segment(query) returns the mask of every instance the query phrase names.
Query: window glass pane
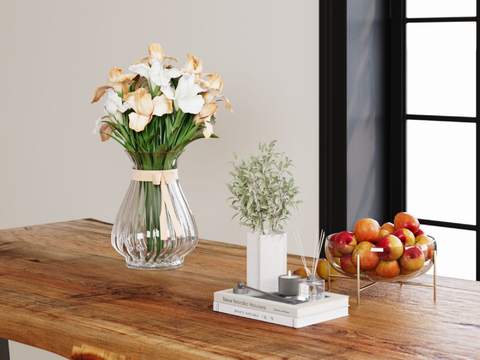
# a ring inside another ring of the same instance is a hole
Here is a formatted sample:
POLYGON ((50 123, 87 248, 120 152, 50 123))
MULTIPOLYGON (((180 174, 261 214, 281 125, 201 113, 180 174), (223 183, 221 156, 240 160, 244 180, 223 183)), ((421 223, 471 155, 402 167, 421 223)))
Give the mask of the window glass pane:
POLYGON ((415 114, 476 117, 476 27, 475 23, 466 22, 466 23, 454 22, 450 23, 407 23, 407 60, 406 64, 407 86, 407 114, 415 114))
POLYGON ((476 16, 476 0, 407 0, 407 18, 430 17, 453 17, 476 16))
MULTIPOLYGON (((433 226, 421 225, 421 229, 436 239, 437 245, 437 276, 441 276, 472 280, 476 280, 476 231, 462 230, 433 226)), ((433 267, 428 273, 433 275, 433 267)))
POLYGON ((476 225, 476 124, 436 121, 407 120, 407 211, 420 218, 476 225))

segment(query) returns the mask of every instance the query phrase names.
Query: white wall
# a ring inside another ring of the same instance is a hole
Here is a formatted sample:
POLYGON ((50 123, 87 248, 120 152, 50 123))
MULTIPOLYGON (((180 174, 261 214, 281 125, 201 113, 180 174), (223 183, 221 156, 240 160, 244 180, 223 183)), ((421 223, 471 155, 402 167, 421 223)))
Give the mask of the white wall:
POLYGON ((294 160, 296 181, 301 191, 300 197, 304 202, 298 212, 294 212, 289 229, 289 252, 298 252, 291 231, 300 230, 305 250, 311 249, 318 224, 319 206, 319 146, 318 141, 319 123, 319 6, 317 0, 253 0, 231 1, 224 0, 126 1, 22 1, 2 0, 0 7, 0 48, 2 72, 0 91, 1 126, 0 137, 0 229, 91 217, 112 223, 129 184, 130 164, 121 147, 112 140, 102 144, 98 136, 91 135, 95 120, 102 115, 103 100, 90 106, 94 88, 106 83, 111 66, 118 66, 126 72, 133 61, 148 54, 147 47, 152 42, 161 43, 167 55, 178 57, 182 66, 188 52, 203 60, 205 71, 216 71, 224 78, 224 93, 231 101, 234 114, 220 108, 215 132, 221 139, 202 140, 191 145, 182 157, 179 170, 183 188, 197 221, 201 238, 245 245, 247 229, 230 220, 234 212, 227 206, 229 171, 233 153, 256 152, 258 141, 278 139, 277 148, 294 160))

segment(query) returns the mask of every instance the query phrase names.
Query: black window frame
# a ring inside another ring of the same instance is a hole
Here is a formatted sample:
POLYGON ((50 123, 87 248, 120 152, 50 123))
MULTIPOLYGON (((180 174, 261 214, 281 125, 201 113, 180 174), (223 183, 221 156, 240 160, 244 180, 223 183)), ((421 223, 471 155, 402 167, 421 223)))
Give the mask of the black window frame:
MULTIPOLYGON (((348 121, 347 106, 347 94, 348 80, 347 75, 348 51, 347 47, 348 7, 354 0, 320 0, 320 126, 319 130, 320 150, 319 174, 320 212, 319 220, 320 226, 328 234, 347 229, 347 219, 348 199, 347 184, 349 169, 347 159, 347 125, 348 121)), ((396 164, 390 167, 383 165, 387 169, 383 186, 387 191, 381 195, 387 198, 387 209, 384 214, 383 206, 376 208, 376 214, 380 213, 378 220, 393 219, 396 213, 406 210, 406 124, 411 115, 407 116, 406 109, 406 0, 370 0, 365 2, 383 9, 390 10, 380 16, 388 21, 385 31, 388 35, 389 45, 379 56, 391 66, 383 81, 387 81, 390 94, 389 109, 390 118, 384 131, 390 145, 385 151, 389 153, 389 164, 396 164)), ((479 188, 480 176, 480 126, 476 125, 476 225, 463 224, 427 219, 419 219, 422 224, 450 228, 476 231, 476 280, 480 281, 480 237, 479 233, 480 219, 480 192, 479 188)), ((476 92, 477 112, 475 118, 450 117, 416 115, 415 119, 421 120, 458 121, 476 123, 480 113, 480 68, 477 54, 476 77, 476 92)), ((476 21, 477 26, 476 31, 477 53, 480 48, 480 31, 478 21, 478 12, 480 8, 480 0, 476 0, 477 6, 477 16, 465 18, 435 18, 409 19, 408 22, 463 21, 476 21)), ((370 210, 366 209, 366 217, 370 210)))
POLYGON ((463 17, 406 18, 406 0, 391 0, 391 74, 390 78, 391 84, 391 132, 390 137, 392 146, 390 156, 391 164, 396 163, 400 165, 390 168, 390 198, 391 204, 390 209, 392 218, 397 212, 403 211, 407 208, 406 169, 407 165, 406 160, 406 128, 407 120, 446 121, 476 124, 476 224, 474 225, 427 219, 418 219, 422 224, 455 229, 476 231, 476 280, 480 281, 480 236, 479 232, 480 216, 480 191, 479 187, 480 171, 480 127, 478 121, 480 114, 480 82, 479 77, 480 73, 478 52, 480 43, 480 29, 478 21, 478 11, 480 4, 480 0, 477 0, 477 16, 463 17), (475 117, 447 116, 407 114, 406 104, 406 28, 408 23, 438 23, 441 22, 476 22, 476 46, 477 50, 476 67, 476 101, 477 105, 475 117))

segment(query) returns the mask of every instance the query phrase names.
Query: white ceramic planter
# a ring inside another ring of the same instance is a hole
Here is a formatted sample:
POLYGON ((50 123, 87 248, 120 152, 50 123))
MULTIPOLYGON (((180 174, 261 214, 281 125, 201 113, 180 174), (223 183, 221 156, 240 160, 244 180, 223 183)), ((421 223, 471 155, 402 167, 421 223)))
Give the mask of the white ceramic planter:
POLYGON ((283 275, 287 273, 287 233, 283 232, 277 232, 272 236, 269 231, 265 231, 267 235, 261 235, 257 233, 247 233, 247 285, 267 292, 278 292, 278 276, 283 275))

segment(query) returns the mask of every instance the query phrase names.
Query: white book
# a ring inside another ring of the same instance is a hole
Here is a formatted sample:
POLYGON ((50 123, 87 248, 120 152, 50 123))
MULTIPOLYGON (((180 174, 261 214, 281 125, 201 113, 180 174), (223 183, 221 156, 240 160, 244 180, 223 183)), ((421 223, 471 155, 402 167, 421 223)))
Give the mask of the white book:
POLYGON ((348 306, 338 308, 307 316, 297 318, 247 308, 218 302, 213 302, 213 310, 219 312, 271 323, 295 328, 299 328, 342 317, 348 316, 348 306))
POLYGON ((349 296, 326 292, 324 299, 318 301, 296 304, 290 304, 277 301, 271 298, 266 297, 257 292, 252 292, 249 294, 234 294, 232 289, 214 292, 214 302, 256 310, 282 315, 290 317, 298 318, 349 306, 349 296))

